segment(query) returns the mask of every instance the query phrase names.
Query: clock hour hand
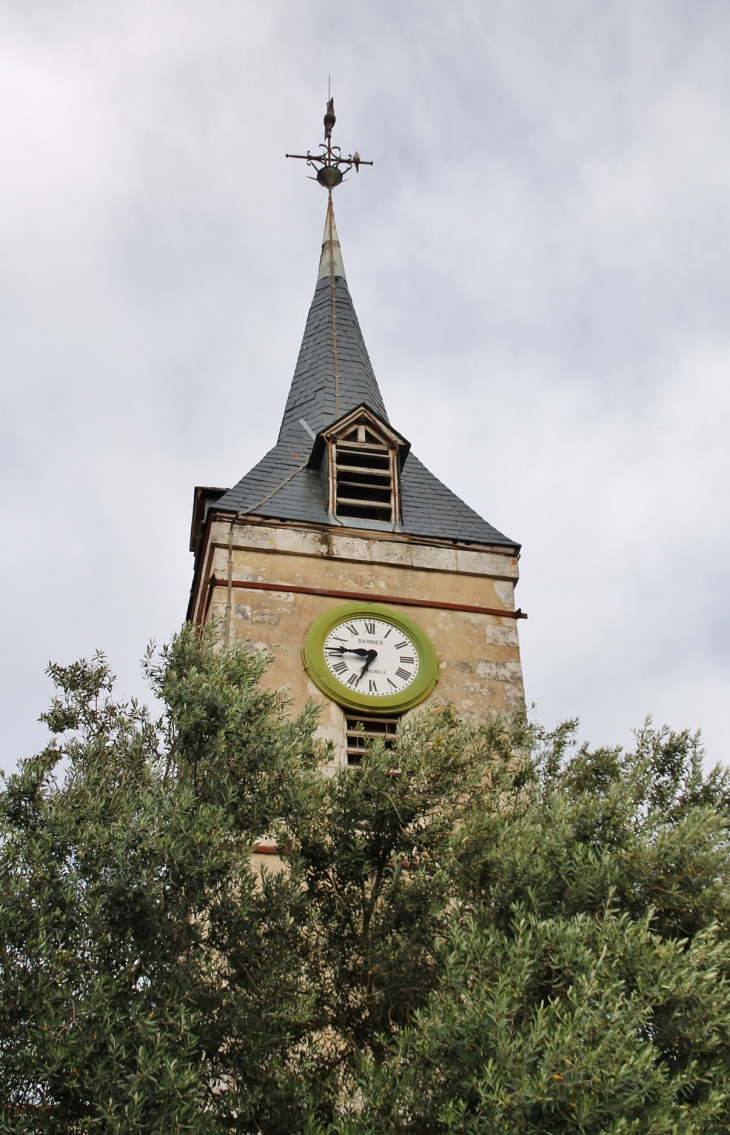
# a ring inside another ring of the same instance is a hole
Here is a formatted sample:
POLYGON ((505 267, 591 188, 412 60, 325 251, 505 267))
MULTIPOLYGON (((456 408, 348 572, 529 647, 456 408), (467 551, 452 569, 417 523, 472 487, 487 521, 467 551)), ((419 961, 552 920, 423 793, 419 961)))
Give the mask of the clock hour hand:
POLYGON ((358 678, 357 682, 359 683, 365 673, 371 664, 373 660, 377 657, 377 651, 371 650, 367 652, 368 656, 358 678))

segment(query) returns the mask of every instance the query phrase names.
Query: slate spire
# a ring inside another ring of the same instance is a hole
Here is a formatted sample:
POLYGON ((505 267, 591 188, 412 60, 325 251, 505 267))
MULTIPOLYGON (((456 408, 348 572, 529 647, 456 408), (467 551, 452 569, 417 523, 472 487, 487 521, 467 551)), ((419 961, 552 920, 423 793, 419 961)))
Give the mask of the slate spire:
POLYGON ((359 405, 364 403, 387 422, 387 417, 383 401, 362 334, 347 282, 330 193, 328 202, 324 234, 317 281, 278 438, 282 442, 303 419, 315 434, 359 405))

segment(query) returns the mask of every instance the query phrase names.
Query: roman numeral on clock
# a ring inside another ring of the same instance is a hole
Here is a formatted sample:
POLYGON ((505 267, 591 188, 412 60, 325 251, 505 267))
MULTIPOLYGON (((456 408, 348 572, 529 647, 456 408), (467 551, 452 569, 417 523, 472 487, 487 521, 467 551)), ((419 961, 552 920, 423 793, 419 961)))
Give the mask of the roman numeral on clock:
POLYGON ((400 656, 400 662, 406 664, 414 664, 414 656, 400 656))
POLYGON ((396 675, 403 680, 409 679, 411 676, 411 672, 405 670, 400 666, 396 671, 396 675))
POLYGON ((332 664, 332 668, 335 673, 341 674, 347 671, 348 667, 343 661, 340 660, 332 664))
POLYGON ((365 629, 365 633, 371 635, 375 635, 375 622, 364 622, 365 629))
POLYGON ((346 624, 346 628, 353 636, 357 636, 359 633, 357 627, 353 624, 346 624))
POLYGON ((377 686, 375 680, 368 680, 368 693, 377 693, 377 686))
POLYGON ((401 649, 408 646, 409 644, 407 640, 405 640, 395 644, 395 649, 401 649))

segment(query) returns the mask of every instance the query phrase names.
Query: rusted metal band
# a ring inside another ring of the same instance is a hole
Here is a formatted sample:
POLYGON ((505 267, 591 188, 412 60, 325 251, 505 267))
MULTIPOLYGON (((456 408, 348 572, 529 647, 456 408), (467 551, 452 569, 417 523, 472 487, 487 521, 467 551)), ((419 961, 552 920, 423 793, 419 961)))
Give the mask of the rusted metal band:
MULTIPOLYGON (((528 616, 521 609, 513 610, 500 609, 438 601, 341 590, 317 588, 298 585, 254 581, 232 580, 231 585, 236 588, 287 593, 295 593, 370 602, 376 602, 443 610, 449 610, 525 620, 528 616)), ((212 576, 209 580, 209 588, 220 586, 227 587, 229 581, 212 576)))

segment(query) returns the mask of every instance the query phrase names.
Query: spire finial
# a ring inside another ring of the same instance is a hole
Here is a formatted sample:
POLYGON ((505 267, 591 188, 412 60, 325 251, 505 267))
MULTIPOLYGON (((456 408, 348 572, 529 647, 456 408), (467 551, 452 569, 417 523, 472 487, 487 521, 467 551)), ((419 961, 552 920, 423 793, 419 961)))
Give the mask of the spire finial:
POLYGON ((357 152, 346 157, 342 155, 340 147, 332 146, 332 131, 336 122, 333 97, 328 97, 324 122, 324 142, 320 144, 320 154, 313 154, 309 151, 304 155, 286 154, 286 158, 294 158, 304 160, 316 170, 316 180, 330 192, 343 181, 344 174, 354 167, 357 173, 361 165, 373 165, 373 161, 364 161, 357 152))

